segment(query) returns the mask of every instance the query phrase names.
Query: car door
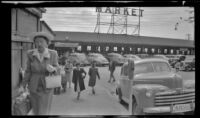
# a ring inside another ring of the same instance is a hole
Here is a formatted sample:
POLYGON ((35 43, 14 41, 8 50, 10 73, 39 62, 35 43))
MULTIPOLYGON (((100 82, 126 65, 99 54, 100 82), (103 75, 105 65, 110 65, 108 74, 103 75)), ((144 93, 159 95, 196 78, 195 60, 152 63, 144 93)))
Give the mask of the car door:
POLYGON ((129 101, 131 93, 132 84, 132 80, 129 80, 128 75, 128 65, 126 65, 121 68, 123 68, 121 74, 120 81, 119 79, 121 88, 122 95, 122 99, 126 100, 124 101, 129 101))

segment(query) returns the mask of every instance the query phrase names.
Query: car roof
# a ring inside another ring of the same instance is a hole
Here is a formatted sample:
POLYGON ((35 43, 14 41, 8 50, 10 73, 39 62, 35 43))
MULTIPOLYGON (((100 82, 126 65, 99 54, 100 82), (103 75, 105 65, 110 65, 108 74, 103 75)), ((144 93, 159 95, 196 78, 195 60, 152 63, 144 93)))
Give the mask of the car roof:
MULTIPOLYGON (((162 59, 156 58, 144 58, 146 59, 136 60, 133 62, 136 64, 144 63, 153 62, 162 62, 169 63, 167 61, 162 59)), ((128 62, 127 62, 124 64, 128 64, 128 62)))
POLYGON ((112 55, 123 56, 121 54, 117 53, 109 53, 106 55, 112 55))

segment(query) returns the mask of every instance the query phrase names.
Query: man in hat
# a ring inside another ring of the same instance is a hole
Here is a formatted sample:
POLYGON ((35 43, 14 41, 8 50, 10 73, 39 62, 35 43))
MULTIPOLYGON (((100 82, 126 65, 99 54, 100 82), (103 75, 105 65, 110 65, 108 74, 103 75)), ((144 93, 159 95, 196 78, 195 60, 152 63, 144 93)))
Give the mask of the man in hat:
POLYGON ((58 61, 58 56, 57 51, 48 49, 48 46, 53 38, 52 36, 45 32, 36 32, 31 34, 30 38, 33 42, 35 44, 36 48, 31 50, 28 50, 27 55, 27 60, 25 73, 23 82, 23 86, 26 86, 28 83, 28 86, 30 93, 31 104, 33 109, 33 113, 36 115, 48 115, 50 110, 51 103, 53 94, 53 89, 46 88, 46 86, 45 77, 52 73, 54 73, 58 74, 60 70, 59 68, 58 61))

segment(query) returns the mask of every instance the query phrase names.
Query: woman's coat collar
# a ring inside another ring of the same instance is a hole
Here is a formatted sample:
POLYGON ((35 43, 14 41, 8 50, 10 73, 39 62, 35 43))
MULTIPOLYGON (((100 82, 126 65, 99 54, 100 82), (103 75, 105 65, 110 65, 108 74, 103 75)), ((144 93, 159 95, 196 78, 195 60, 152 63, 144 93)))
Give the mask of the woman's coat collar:
MULTIPOLYGON (((46 47, 43 54, 44 57, 49 58, 50 58, 50 54, 48 49, 46 47)), ((33 55, 37 57, 38 55, 39 57, 39 54, 38 49, 34 49, 33 51, 33 55)))

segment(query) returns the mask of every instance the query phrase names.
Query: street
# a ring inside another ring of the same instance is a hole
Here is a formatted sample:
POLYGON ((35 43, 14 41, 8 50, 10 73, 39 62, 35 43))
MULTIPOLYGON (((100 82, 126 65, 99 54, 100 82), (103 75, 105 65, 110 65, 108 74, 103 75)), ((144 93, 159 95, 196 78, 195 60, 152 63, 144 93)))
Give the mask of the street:
MULTIPOLYGON (((84 90, 81 94, 80 100, 76 100, 77 95, 78 94, 74 92, 73 84, 72 83, 72 88, 68 88, 66 93, 62 93, 59 95, 54 95, 51 108, 51 112, 50 115, 130 115, 128 111, 127 106, 119 103, 118 98, 115 93, 115 84, 113 83, 108 83, 109 75, 108 67, 99 67, 99 73, 101 77, 101 79, 97 81, 95 88, 96 94, 92 95, 91 89, 88 85, 89 76, 87 75, 85 79, 85 84, 86 90, 84 90)), ((192 72, 179 72, 177 73, 181 74, 184 80, 189 79, 195 79, 195 71, 190 71, 192 72)), ((114 72, 117 81, 118 80, 120 73, 120 67, 117 67, 115 73, 114 72)), ((84 67, 85 71, 88 72, 88 67, 84 67)))

